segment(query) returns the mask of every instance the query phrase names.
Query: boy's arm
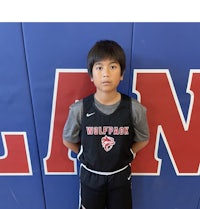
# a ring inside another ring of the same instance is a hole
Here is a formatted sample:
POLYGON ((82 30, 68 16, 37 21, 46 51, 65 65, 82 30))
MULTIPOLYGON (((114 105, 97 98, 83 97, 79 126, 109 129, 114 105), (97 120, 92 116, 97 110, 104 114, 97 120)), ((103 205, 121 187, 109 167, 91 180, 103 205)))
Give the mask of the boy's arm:
POLYGON ((145 147, 149 142, 150 135, 149 130, 147 118, 146 111, 148 110, 143 105, 134 99, 132 99, 132 110, 133 124, 135 132, 134 139, 135 142, 133 143, 132 148, 133 154, 135 154, 145 147))
POLYGON ((141 150, 142 149, 148 144, 149 140, 144 140, 146 141, 135 142, 132 146, 132 150, 135 154, 141 150))
POLYGON ((63 139, 63 143, 67 148, 71 150, 77 154, 78 154, 80 147, 80 143, 71 143, 63 139))
POLYGON ((79 101, 71 105, 69 109, 69 112, 67 120, 64 126, 62 140, 63 138, 63 143, 67 148, 71 150, 75 153, 78 153, 80 149, 80 143, 79 134, 81 121, 82 115, 82 109, 83 105, 82 100, 79 100, 79 101))

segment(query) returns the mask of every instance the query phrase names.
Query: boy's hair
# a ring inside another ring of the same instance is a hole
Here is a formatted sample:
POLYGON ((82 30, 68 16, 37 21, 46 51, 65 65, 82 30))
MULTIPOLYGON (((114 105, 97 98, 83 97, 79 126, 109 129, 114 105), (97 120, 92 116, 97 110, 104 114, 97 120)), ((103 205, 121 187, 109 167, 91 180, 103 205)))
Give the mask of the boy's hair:
POLYGON ((89 75, 92 77, 92 70, 94 63, 95 63, 102 60, 107 59, 107 58, 112 59, 118 62, 121 68, 121 76, 124 73, 126 65, 126 57, 123 49, 117 42, 110 40, 101 40, 95 43, 95 44, 90 50, 87 57, 87 67, 89 75))

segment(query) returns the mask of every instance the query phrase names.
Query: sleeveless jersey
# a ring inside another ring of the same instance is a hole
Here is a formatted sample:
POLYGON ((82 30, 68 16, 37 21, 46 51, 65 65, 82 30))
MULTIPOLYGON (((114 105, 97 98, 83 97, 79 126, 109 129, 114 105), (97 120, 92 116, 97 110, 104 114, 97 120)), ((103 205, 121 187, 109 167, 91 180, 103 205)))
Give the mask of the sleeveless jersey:
POLYGON ((88 168, 96 171, 107 172, 112 172, 120 169, 129 164, 133 159, 133 155, 131 149, 134 142, 134 132, 132 118, 131 102, 131 98, 121 93, 121 101, 119 105, 115 111, 111 114, 107 115, 98 110, 94 102, 94 95, 91 95, 83 99, 83 113, 81 125, 81 130, 80 134, 81 142, 81 149, 78 156, 80 162, 84 164, 88 168))

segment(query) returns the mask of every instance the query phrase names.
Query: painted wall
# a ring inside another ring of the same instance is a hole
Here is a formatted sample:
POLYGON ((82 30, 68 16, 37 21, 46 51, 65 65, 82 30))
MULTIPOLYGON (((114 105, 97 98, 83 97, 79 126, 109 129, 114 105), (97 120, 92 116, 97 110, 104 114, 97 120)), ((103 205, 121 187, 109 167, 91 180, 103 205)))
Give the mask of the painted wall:
POLYGON ((200 156, 199 152, 200 140, 199 126, 200 122, 199 112, 200 100, 199 92, 200 86, 200 23, 195 23, 0 23, 0 129, 1 133, 0 148, 0 208, 9 209, 78 209, 79 178, 78 173, 79 164, 76 160, 76 156, 65 148, 62 143, 62 129, 67 116, 69 104, 94 91, 86 72, 86 58, 88 51, 97 40, 104 39, 112 39, 118 42, 124 48, 127 58, 127 67, 124 79, 119 86, 119 90, 137 99, 147 107, 151 138, 148 146, 138 154, 136 160, 132 163, 133 203, 134 209, 200 209, 200 156))

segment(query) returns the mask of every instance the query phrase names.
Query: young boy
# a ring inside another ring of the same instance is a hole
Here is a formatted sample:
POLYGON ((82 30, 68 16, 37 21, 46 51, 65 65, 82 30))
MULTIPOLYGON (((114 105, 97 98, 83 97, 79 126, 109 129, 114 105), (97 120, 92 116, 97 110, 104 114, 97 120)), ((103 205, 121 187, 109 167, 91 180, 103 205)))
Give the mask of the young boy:
POLYGON ((124 51, 119 44, 114 41, 108 40, 103 40, 96 43, 91 49, 88 54, 87 60, 88 68, 88 72, 96 88, 96 92, 88 97, 82 99, 78 102, 71 105, 68 118, 64 127, 63 134, 63 141, 64 145, 76 153, 81 164, 80 171, 80 181, 81 185, 80 192, 80 209, 132 209, 131 178, 131 169, 130 164, 135 157, 137 152, 147 145, 149 137, 149 131, 146 116, 146 108, 134 99, 127 96, 117 91, 118 85, 123 78, 124 71, 126 66, 126 60, 124 51))

